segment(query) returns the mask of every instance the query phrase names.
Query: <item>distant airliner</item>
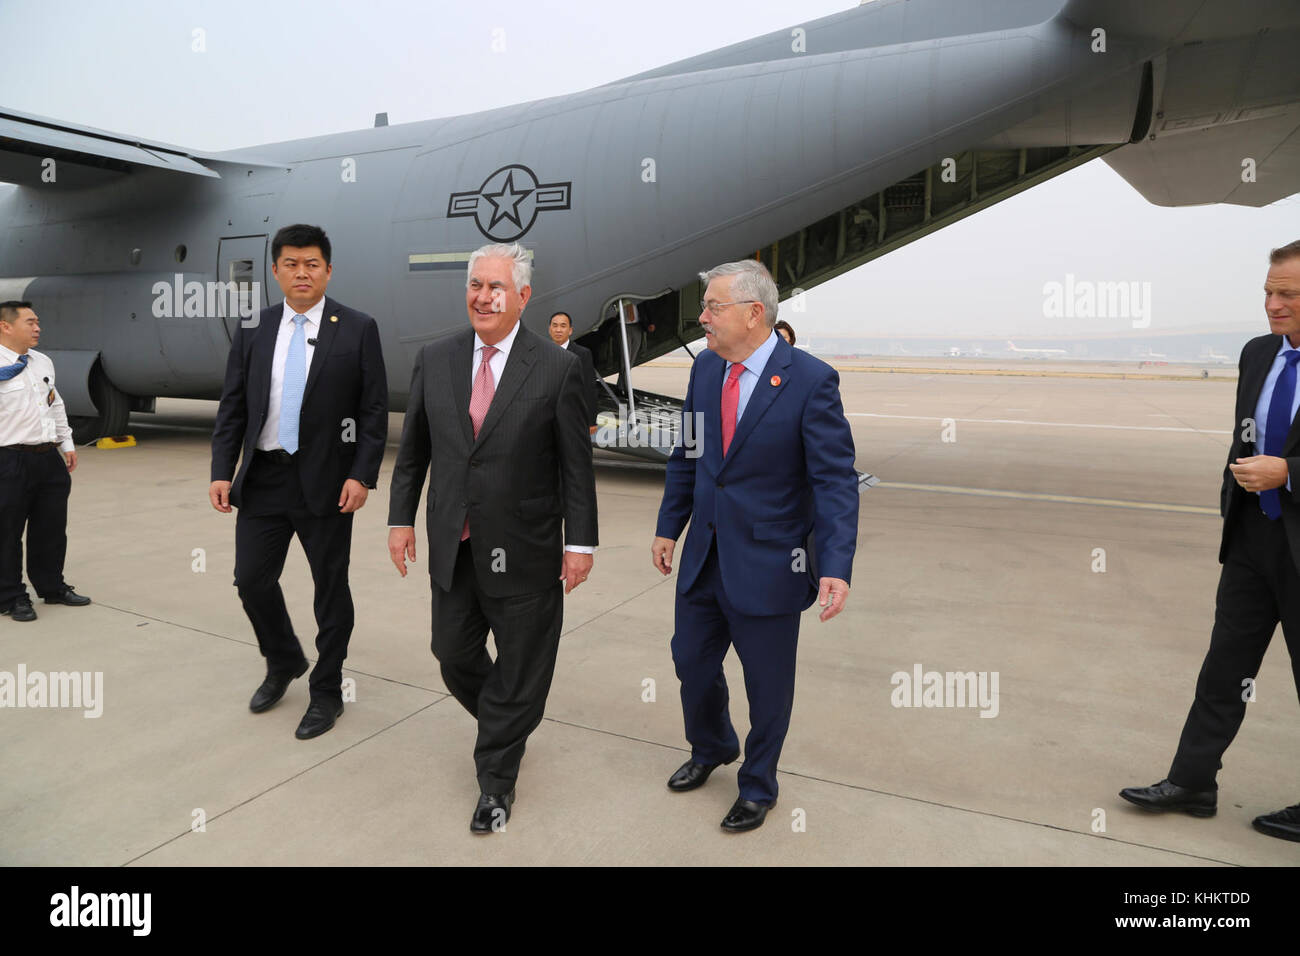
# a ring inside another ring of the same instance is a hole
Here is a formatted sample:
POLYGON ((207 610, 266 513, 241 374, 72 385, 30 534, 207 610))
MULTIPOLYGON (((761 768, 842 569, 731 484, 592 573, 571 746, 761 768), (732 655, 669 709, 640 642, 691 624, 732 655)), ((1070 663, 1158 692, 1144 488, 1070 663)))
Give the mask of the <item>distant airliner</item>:
POLYGON ((1066 349, 1052 348, 1031 348, 1025 349, 1019 348, 1012 342, 1008 339, 1007 344, 1010 351, 1025 357, 1044 357, 1052 355, 1064 355, 1068 354, 1066 349))

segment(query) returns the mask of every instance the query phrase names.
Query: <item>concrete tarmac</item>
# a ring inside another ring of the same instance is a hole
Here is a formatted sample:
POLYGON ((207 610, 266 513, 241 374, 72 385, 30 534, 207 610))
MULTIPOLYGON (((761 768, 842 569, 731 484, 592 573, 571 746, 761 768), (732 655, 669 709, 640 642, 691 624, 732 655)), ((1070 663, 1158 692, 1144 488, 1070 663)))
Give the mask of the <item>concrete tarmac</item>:
MULTIPOLYGON (((480 864, 1290 865, 1300 861, 1300 846, 1254 833, 1250 818, 1300 801, 1300 707, 1280 633, 1267 654, 1241 733, 1225 756, 1217 818, 1147 815, 1117 798, 1122 786, 1152 784, 1166 775, 1209 638, 1218 572, 1218 489, 1232 425, 1233 379, 1165 380, 845 372, 841 389, 856 441, 858 467, 883 479, 863 497, 852 593, 843 615, 823 625, 812 608, 802 622, 794 718, 781 760, 780 801, 759 831, 731 836, 718 825, 735 797, 735 766, 720 768, 700 791, 673 795, 663 784, 688 754, 671 656, 674 584, 649 566, 663 471, 597 455, 601 545, 591 579, 566 599, 563 639, 545 720, 529 741, 512 816, 505 833, 472 837, 474 722, 446 692, 429 649, 430 605, 423 549, 410 576, 399 578, 386 553, 386 495, 402 417, 393 414, 381 486, 355 520, 351 581, 358 616, 345 671, 356 692, 333 731, 305 743, 292 734, 308 702, 305 678, 261 716, 246 707, 265 670, 232 583, 234 520, 208 505, 209 438, 216 403, 160 400, 157 414, 132 416, 135 449, 82 449, 70 504, 67 580, 95 601, 89 608, 37 605, 36 623, 0 618, 0 672, 103 672, 101 716, 73 708, 0 708, 0 863, 49 865, 480 864), (894 706, 916 670, 983 674, 998 697, 976 706, 894 706)), ((305 649, 313 658, 310 572, 296 543, 281 580, 305 649)), ((681 396, 686 367, 640 368, 638 387, 681 396)), ((741 671, 733 653, 727 661, 733 719, 742 738, 748 727, 741 671)))

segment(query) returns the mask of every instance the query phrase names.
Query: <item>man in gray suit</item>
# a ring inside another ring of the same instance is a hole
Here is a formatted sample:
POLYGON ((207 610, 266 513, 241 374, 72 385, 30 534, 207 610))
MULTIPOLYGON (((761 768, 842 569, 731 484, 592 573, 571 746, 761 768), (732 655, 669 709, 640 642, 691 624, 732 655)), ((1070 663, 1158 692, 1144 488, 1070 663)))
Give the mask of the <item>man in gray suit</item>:
POLYGON ((414 521, 426 472, 430 474, 426 517, 433 610, 432 645, 445 685, 479 724, 474 758, 481 794, 470 823, 474 834, 503 829, 515 797, 515 783, 528 735, 540 724, 553 673, 562 622, 563 598, 590 575, 597 538, 595 482, 580 363, 575 356, 524 328, 519 318, 531 295, 531 262, 520 245, 494 244, 477 249, 469 258, 466 303, 471 328, 426 345, 416 358, 405 420, 391 487, 389 551, 400 574, 416 556, 414 521), (494 661, 485 647, 489 628, 498 652, 494 661))

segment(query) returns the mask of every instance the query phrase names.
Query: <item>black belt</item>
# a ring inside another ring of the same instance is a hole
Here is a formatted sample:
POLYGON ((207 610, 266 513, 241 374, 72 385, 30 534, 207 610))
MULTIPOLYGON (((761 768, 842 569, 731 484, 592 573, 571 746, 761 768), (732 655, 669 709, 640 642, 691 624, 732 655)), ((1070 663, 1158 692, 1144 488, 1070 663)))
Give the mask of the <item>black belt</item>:
POLYGON ((57 443, 43 443, 34 445, 22 444, 17 444, 4 446, 0 446, 7 450, 20 451, 39 453, 45 452, 58 447, 57 443))
POLYGON ((266 450, 256 449, 255 455, 262 458, 267 461, 280 465, 287 465, 292 464, 295 457, 285 450, 281 449, 266 450))

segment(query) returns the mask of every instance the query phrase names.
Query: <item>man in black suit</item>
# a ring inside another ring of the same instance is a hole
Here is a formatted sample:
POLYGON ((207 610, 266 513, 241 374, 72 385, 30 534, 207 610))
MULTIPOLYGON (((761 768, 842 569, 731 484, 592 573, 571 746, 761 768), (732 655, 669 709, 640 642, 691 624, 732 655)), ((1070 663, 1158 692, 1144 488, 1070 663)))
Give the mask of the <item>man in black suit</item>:
POLYGON ((577 356, 582 366, 581 372, 584 383, 584 400, 586 408, 585 420, 590 434, 595 432, 597 426, 598 386, 592 353, 587 348, 571 340, 572 332, 572 320, 568 314, 561 311, 553 314, 550 320, 548 331, 552 341, 577 356))
MULTIPOLYGON (((1224 519, 1219 560, 1223 564, 1209 649, 1198 678, 1195 694, 1168 777, 1151 787, 1124 788, 1120 797, 1150 811, 1178 810, 1200 817, 1212 817, 1217 809, 1217 776, 1222 756, 1240 728, 1260 664, 1280 620, 1298 693, 1300 687, 1300 423, 1295 422, 1300 393, 1296 383, 1300 352, 1300 240, 1272 251, 1265 289, 1265 306, 1272 333, 1248 341, 1241 352, 1232 443, 1221 492, 1221 513, 1224 519)), ((1277 837, 1300 842, 1300 808, 1299 804, 1253 819, 1256 830, 1277 837)))
POLYGON ((531 262, 522 246, 496 244, 477 249, 469 259, 466 304, 471 327, 426 345, 417 357, 391 491, 389 553, 400 574, 416 556, 414 521, 426 472, 430 473, 426 520, 432 597, 432 648, 447 688, 478 722, 475 762, 480 794, 470 825, 474 834, 503 829, 515 797, 515 783, 528 736, 541 721, 553 673, 562 623, 563 597, 588 578, 597 541, 596 496, 590 436, 585 426, 582 372, 578 359, 525 328, 519 318, 531 294, 531 262), (484 643, 490 628, 498 654, 493 661, 484 643))
POLYGON ((291 681, 306 672, 308 663, 291 624, 278 580, 294 533, 304 548, 314 578, 317 663, 310 677, 310 704, 295 734, 309 740, 331 729, 342 710, 342 668, 355 618, 348 580, 353 513, 364 505, 369 489, 375 488, 387 434, 387 382, 376 320, 324 296, 332 270, 330 241, 316 226, 294 225, 279 230, 272 242, 273 273, 286 298, 237 330, 231 349, 213 437, 210 501, 223 514, 237 507, 235 584, 267 665, 267 676, 250 701, 252 712, 265 712, 281 698, 291 681))

